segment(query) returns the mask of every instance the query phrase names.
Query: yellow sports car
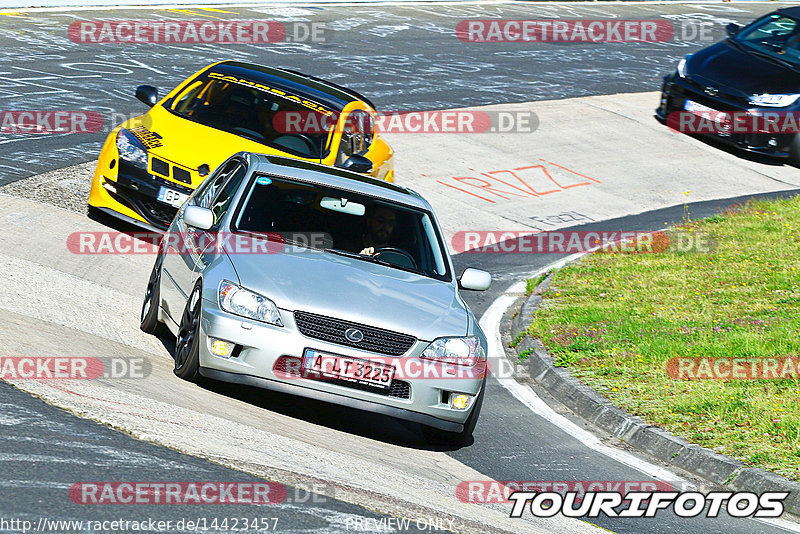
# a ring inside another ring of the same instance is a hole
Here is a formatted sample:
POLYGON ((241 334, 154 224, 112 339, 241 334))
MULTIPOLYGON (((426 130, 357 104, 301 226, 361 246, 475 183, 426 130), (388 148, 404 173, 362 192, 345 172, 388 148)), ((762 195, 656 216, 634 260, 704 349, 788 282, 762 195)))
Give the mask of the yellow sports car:
POLYGON ((283 156, 340 167, 368 174, 377 179, 393 181, 393 151, 374 131, 374 108, 370 101, 352 90, 298 72, 231 61, 212 64, 185 81, 159 101, 157 88, 150 86, 138 86, 135 97, 153 108, 145 114, 127 121, 111 132, 103 146, 91 186, 89 201, 90 210, 104 212, 148 229, 165 230, 183 201, 218 165, 237 152, 246 151, 283 156), (287 124, 317 125, 310 128, 287 128, 287 124), (296 120, 287 122, 286 116, 294 116, 296 120))

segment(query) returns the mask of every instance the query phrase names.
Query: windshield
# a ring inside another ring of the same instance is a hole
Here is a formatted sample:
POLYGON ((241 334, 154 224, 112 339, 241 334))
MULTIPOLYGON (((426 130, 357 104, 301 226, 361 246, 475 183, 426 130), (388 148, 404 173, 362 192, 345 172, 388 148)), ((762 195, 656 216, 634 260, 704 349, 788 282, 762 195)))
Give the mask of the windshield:
POLYGON ((200 124, 235 134, 296 156, 319 160, 327 155, 326 147, 331 127, 325 131, 290 133, 280 130, 280 118, 287 112, 300 112, 315 115, 318 124, 328 124, 323 119, 324 111, 314 110, 299 103, 297 97, 288 96, 282 91, 264 91, 227 80, 203 77, 191 83, 166 106, 170 111, 200 124))
POLYGON ((748 26, 733 38, 736 42, 744 45, 749 49, 761 52, 776 59, 788 62, 800 66, 800 28, 797 20, 780 14, 774 13, 748 26))
POLYGON ((304 239, 300 245, 367 262, 378 263, 387 267, 413 272, 444 281, 450 281, 449 269, 445 260, 446 249, 429 213, 415 208, 383 201, 348 191, 276 177, 258 176, 253 180, 245 194, 234 225, 235 232, 278 233, 282 235, 324 236, 323 239, 304 239))

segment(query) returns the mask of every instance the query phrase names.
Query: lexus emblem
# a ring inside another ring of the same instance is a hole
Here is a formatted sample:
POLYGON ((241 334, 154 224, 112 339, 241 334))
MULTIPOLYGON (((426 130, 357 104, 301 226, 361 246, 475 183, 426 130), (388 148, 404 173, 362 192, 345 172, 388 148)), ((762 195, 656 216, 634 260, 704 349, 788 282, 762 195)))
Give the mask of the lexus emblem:
POLYGON ((719 89, 715 87, 706 87, 704 90, 705 94, 709 95, 710 96, 715 96, 719 93, 719 89))
POLYGON ((348 328, 344 334, 345 338, 351 342, 358 343, 362 341, 364 337, 363 333, 359 330, 355 328, 348 328))

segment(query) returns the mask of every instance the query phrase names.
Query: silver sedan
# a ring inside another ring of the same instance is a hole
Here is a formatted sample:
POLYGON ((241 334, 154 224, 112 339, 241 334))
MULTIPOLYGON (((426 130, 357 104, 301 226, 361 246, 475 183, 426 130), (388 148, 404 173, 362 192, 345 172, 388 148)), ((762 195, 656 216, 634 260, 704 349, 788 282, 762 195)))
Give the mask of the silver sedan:
POLYGON ((470 438, 480 411, 488 372, 486 338, 458 290, 486 290, 492 281, 489 273, 468 268, 457 278, 439 224, 429 203, 413 191, 352 172, 291 159, 240 152, 222 164, 185 202, 165 234, 147 287, 141 315, 141 330, 155 334, 168 329, 176 336, 175 375, 187 380, 206 378, 261 387, 379 413, 423 424, 427 434, 462 442, 470 438))

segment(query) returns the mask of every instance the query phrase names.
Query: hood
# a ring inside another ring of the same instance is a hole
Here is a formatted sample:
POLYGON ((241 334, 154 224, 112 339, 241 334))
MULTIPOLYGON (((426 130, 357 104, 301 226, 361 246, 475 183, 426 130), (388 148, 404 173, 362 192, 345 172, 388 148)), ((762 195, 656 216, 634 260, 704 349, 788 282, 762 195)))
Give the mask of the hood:
POLYGON ((444 336, 463 336, 467 334, 468 312, 464 304, 457 297, 457 290, 453 284, 357 259, 344 257, 316 250, 287 247, 286 252, 270 254, 231 254, 230 258, 243 286, 270 298, 281 309, 292 311, 304 311, 359 323, 410 335, 428 341, 444 336))
POLYGON ((218 165, 237 152, 244 151, 295 158, 296 156, 251 140, 176 116, 159 105, 153 108, 146 114, 127 122, 124 127, 129 129, 141 126, 160 137, 156 146, 148 146, 148 151, 152 154, 166 160, 195 170, 203 164, 207 164, 211 170, 215 169, 218 165))
POLYGON ((755 94, 792 94, 800 92, 800 72, 796 71, 767 59, 737 48, 726 40, 694 53, 686 63, 686 72, 688 79, 707 86, 715 86, 722 89, 729 94, 745 97, 755 94))

